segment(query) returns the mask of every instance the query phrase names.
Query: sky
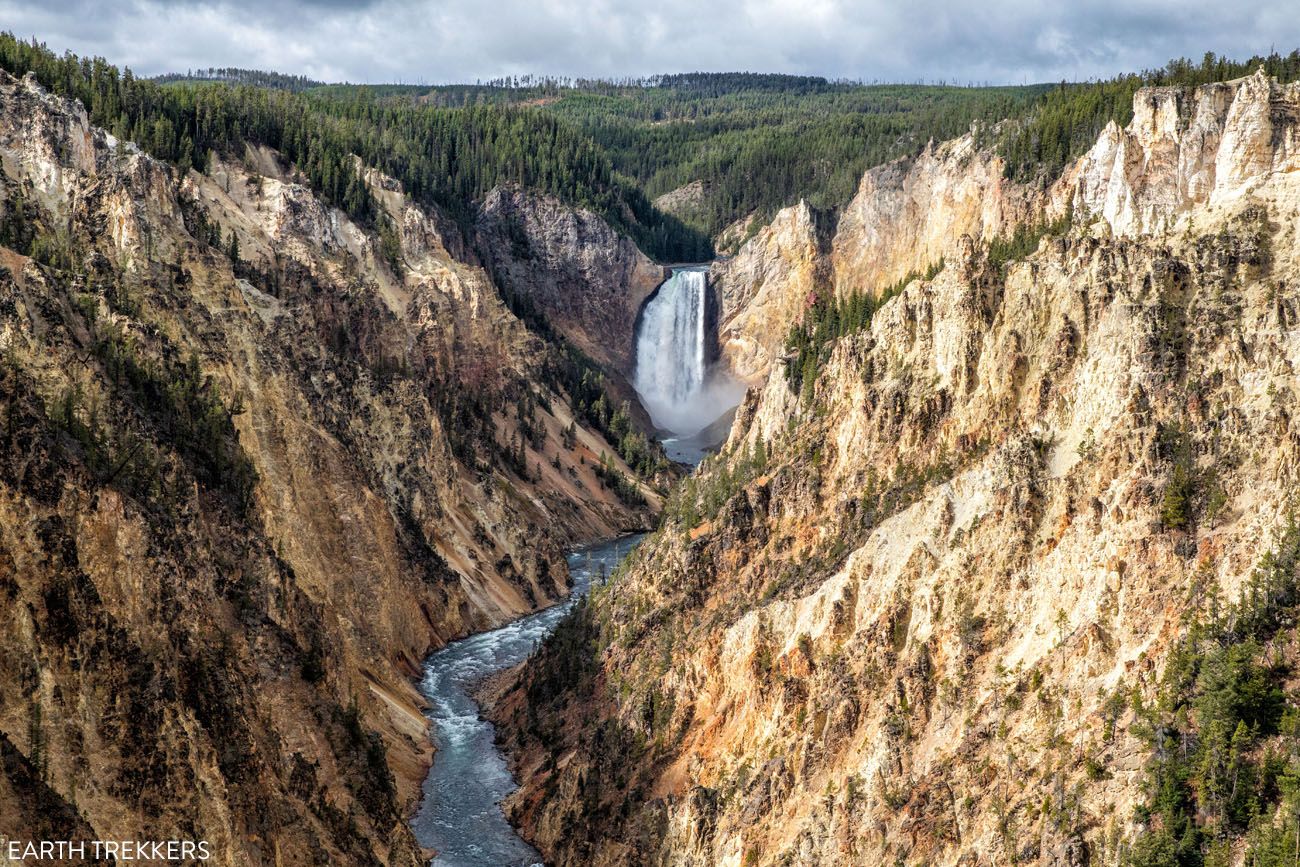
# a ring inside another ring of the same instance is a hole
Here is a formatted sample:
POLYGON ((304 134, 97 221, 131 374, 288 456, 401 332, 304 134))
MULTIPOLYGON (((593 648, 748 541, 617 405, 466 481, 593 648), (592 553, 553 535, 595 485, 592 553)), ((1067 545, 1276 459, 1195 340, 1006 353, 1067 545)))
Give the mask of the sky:
POLYGON ((1284 53, 1300 46, 1300 19, 1292 0, 1240 4, 1229 0, 1079 0, 1075 2, 992 0, 963 3, 935 0, 427 0, 0 0, 0 29, 41 40, 55 50, 102 56, 143 76, 219 65, 274 70, 328 81, 428 83, 465 82, 523 74, 616 77, 703 70, 783 72, 872 81, 1016 84, 1100 77, 1157 66, 1178 55, 1199 58, 1207 51, 1243 58, 1275 48, 1284 53))

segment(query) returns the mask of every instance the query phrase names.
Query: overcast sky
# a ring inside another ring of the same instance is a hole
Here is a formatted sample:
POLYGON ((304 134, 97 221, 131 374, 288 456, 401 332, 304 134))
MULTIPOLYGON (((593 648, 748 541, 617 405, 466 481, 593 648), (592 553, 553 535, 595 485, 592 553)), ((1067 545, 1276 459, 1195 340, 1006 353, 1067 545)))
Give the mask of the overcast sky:
POLYGON ((524 74, 617 76, 701 70, 774 71, 876 80, 1016 83, 1095 77, 1160 65, 1173 56, 1200 57, 1207 50, 1239 57, 1300 47, 1300 16, 1294 3, 1275 0, 1241 5, 1230 0, 1080 0, 1074 3, 1027 0, 721 0, 284 0, 0 0, 0 28, 81 54, 101 55, 142 75, 220 65, 270 69, 332 81, 432 83, 524 74))

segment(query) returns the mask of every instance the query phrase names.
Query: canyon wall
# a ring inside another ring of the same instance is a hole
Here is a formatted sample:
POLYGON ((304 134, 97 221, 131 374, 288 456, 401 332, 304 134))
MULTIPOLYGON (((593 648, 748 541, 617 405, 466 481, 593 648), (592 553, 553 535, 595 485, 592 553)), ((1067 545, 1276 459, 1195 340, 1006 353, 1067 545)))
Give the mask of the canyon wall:
POLYGON ((782 210, 733 255, 714 264, 713 278, 723 300, 722 355, 739 377, 753 384, 764 379, 774 358, 780 357, 789 326, 815 298, 859 292, 877 296, 891 285, 939 265, 962 235, 986 240, 1003 235, 1049 211, 1049 195, 1005 180, 1001 158, 977 145, 980 138, 974 131, 962 138, 925 148, 917 157, 902 158, 865 172, 855 195, 828 226, 819 229, 811 209, 803 203, 782 210))
POLYGON ((1296 124, 1289 107, 1291 85, 1280 85, 1258 74, 1243 79, 1195 88, 1145 88, 1134 100, 1134 118, 1125 130, 1111 122, 1087 154, 1051 183, 1019 184, 1004 177, 1004 161, 987 145, 997 139, 998 129, 978 126, 962 138, 926 146, 921 153, 868 170, 830 232, 818 232, 804 203, 782 210, 735 254, 714 264, 712 278, 722 299, 722 347, 724 359, 742 380, 758 383, 781 352, 790 318, 821 292, 843 296, 858 291, 875 295, 940 265, 964 235, 983 242, 1009 237, 1021 226, 1079 216, 1103 221, 1112 233, 1130 237, 1168 230, 1188 212, 1234 201, 1273 172, 1284 171, 1296 149, 1296 124))
POLYGON ((480 252, 499 285, 522 300, 591 357, 629 377, 635 360, 634 326, 640 306, 668 275, 667 269, 654 263, 628 238, 619 234, 593 213, 515 188, 500 188, 490 192, 480 208, 475 228, 480 252))
POLYGON ((805 202, 782 210, 732 257, 718 260, 710 268, 709 281, 719 306, 719 354, 726 365, 741 381, 754 382, 764 377, 781 351, 790 323, 798 320, 812 295, 829 289, 825 232, 819 230, 815 213, 805 202))
MULTIPOLYGON (((1300 90, 1259 76, 1193 90, 1141 90, 1129 128, 1112 128, 1037 201, 1014 194, 1001 206, 953 190, 1008 190, 991 160, 966 152, 971 178, 927 189, 964 207, 910 208, 879 174, 862 186, 883 199, 853 208, 878 215, 853 245, 843 217, 831 255, 836 274, 889 281, 942 255, 943 270, 910 281, 862 329, 836 341, 801 397, 777 365, 740 407, 726 452, 707 463, 667 508, 667 521, 495 702, 493 712, 522 784, 507 810, 554 865, 1114 864, 1184 832, 1145 802, 1170 803, 1153 771, 1175 751, 1163 739, 1205 720, 1208 704, 1175 713, 1179 693, 1215 688, 1166 669, 1173 653, 1187 666, 1189 625, 1211 622, 1246 592, 1239 612, 1253 611, 1268 580, 1297 583, 1294 489, 1300 475, 1300 430, 1293 412, 1300 344, 1297 130, 1300 90), (1073 228, 1042 232, 1036 251, 1015 262, 990 261, 981 237, 1069 209, 1073 228), (895 250, 875 239, 893 237, 918 247, 895 250)), ((1292 749, 1260 727, 1238 729, 1237 768, 1292 749)), ((1297 661, 1296 636, 1284 619, 1264 654, 1264 672, 1284 672, 1297 661)), ((1203 795, 1199 823, 1223 823, 1222 852, 1243 853, 1246 834, 1203 795)), ((931 148, 918 164, 964 151, 962 142, 931 148)), ((791 274, 780 252, 770 267, 791 274)))

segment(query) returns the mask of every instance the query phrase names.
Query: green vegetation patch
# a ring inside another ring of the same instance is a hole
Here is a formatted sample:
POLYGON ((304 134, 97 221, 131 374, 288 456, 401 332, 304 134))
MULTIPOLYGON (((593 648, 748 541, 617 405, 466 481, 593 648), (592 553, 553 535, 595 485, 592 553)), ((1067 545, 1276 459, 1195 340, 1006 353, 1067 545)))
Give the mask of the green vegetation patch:
POLYGON ((1300 858, 1300 705, 1291 683, 1294 641, 1300 598, 1300 528, 1292 521, 1273 550, 1263 557, 1236 604, 1223 607, 1212 592, 1205 591, 1206 602, 1170 655, 1155 701, 1147 705, 1134 696, 1135 723, 1132 729, 1147 747, 1143 801, 1136 816, 1146 827, 1126 859, 1132 867, 1208 867, 1235 863, 1232 849, 1245 845, 1247 866, 1292 865, 1300 858))

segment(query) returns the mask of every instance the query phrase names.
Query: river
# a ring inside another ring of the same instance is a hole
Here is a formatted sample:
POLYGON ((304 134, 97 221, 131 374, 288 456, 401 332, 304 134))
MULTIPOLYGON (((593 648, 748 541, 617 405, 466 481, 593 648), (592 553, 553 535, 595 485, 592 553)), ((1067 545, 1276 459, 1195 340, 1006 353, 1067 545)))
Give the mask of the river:
POLYGON ((420 689, 430 703, 429 716, 436 753, 423 787, 423 802, 411 825, 420 843, 439 853, 430 863, 436 867, 526 867, 543 863, 538 852, 518 836, 506 820, 499 804, 516 787, 502 755, 495 745, 493 725, 482 719, 470 692, 474 684, 489 675, 524 661, 595 581, 603 580, 643 537, 630 536, 575 551, 568 558, 573 584, 571 595, 560 604, 492 630, 451 643, 427 657, 420 689))

